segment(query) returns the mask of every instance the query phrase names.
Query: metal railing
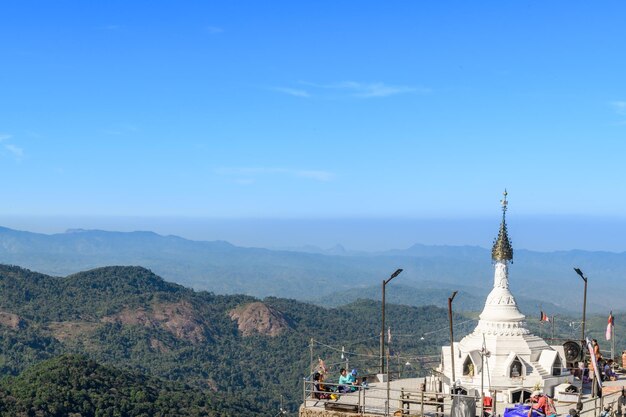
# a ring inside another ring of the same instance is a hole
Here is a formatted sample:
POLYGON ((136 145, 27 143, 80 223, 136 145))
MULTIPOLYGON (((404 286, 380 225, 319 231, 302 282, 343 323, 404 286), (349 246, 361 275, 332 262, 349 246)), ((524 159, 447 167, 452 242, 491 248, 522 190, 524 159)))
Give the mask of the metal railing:
POLYGON ((361 415, 390 415, 443 417, 447 411, 448 415, 454 397, 467 398, 476 403, 476 410, 487 411, 481 407, 481 398, 474 396, 415 390, 387 388, 386 383, 377 383, 368 387, 348 386, 332 383, 321 382, 325 389, 317 389, 319 382, 305 379, 303 385, 303 408, 319 408, 350 412, 361 415))
POLYGON ((605 406, 611 407, 613 411, 617 410, 617 402, 621 394, 620 390, 612 393, 606 394, 601 397, 595 397, 580 401, 583 407, 579 414, 582 416, 585 415, 588 417, 595 416, 593 417, 598 417, 601 413, 605 406))
MULTIPOLYGON (((485 415, 485 411, 492 415, 502 415, 504 408, 502 403, 493 402, 491 407, 485 407, 480 395, 469 395, 453 394, 417 389, 413 390, 405 388, 399 389, 388 388, 386 383, 376 383, 367 387, 347 386, 334 383, 328 383, 322 382, 324 390, 315 390, 317 382, 304 378, 303 385, 303 407, 350 412, 356 415, 375 415, 388 416, 392 415, 442 417, 450 414, 454 397, 471 399, 476 405, 476 415, 485 415), (495 407, 503 407, 501 411, 495 407)), ((610 416, 615 416, 618 408, 617 403, 622 391, 618 391, 599 397, 582 399, 577 403, 572 403, 570 408, 582 407, 579 413, 580 417, 600 417, 603 409, 607 406, 611 407, 610 416)), ((560 404, 559 408, 559 415, 566 415, 567 411, 560 404)), ((495 399, 499 392, 492 391, 488 394, 495 399)))

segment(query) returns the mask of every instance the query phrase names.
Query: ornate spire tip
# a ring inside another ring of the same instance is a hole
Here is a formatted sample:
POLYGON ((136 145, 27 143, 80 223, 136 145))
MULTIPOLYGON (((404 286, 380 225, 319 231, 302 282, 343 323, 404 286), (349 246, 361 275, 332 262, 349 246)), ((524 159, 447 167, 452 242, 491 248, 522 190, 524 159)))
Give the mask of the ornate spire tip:
POLYGON ((508 235, 505 216, 508 204, 507 197, 508 194, 505 188, 501 202, 503 212, 503 216, 498 235, 494 243, 492 250, 492 259, 495 261, 509 261, 513 259, 513 250, 508 235))

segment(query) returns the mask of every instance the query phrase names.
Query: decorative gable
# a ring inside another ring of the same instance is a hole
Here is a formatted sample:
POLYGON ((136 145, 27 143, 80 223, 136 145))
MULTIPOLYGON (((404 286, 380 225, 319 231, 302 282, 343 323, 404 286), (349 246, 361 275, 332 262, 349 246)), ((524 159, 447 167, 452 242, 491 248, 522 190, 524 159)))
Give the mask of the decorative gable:
POLYGON ((519 378, 528 375, 529 371, 533 368, 522 359, 514 352, 510 352, 505 362, 504 361, 503 376, 511 378, 519 378))

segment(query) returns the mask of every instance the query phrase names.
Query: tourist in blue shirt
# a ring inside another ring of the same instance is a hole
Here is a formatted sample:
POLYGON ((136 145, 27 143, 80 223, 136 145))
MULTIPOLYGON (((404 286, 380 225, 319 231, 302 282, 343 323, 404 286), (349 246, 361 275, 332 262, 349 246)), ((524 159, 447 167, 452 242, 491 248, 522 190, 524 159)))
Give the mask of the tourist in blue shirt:
POLYGON ((345 392, 343 393, 356 391, 356 385, 358 385, 356 379, 357 374, 357 370, 353 369, 349 375, 345 368, 341 368, 340 372, 341 374, 339 378, 339 382, 340 386, 338 388, 339 392, 345 392))
POLYGON ((346 369, 341 367, 340 371, 340 375, 338 383, 339 383, 338 390, 339 392, 346 393, 351 391, 352 380, 351 379, 352 375, 349 376, 346 369))
POLYGON ((348 379, 349 379, 351 384, 354 385, 356 385, 356 381, 357 371, 356 369, 352 369, 351 373, 348 375, 348 379))

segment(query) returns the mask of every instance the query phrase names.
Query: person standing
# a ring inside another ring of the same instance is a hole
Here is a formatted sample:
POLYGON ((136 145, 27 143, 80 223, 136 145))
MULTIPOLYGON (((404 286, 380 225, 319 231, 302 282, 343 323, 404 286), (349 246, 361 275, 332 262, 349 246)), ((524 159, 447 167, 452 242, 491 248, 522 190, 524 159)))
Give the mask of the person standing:
POLYGON ((602 359, 602 355, 598 343, 597 339, 593 339, 592 343, 595 357, 596 357, 596 361, 598 362, 602 359))

